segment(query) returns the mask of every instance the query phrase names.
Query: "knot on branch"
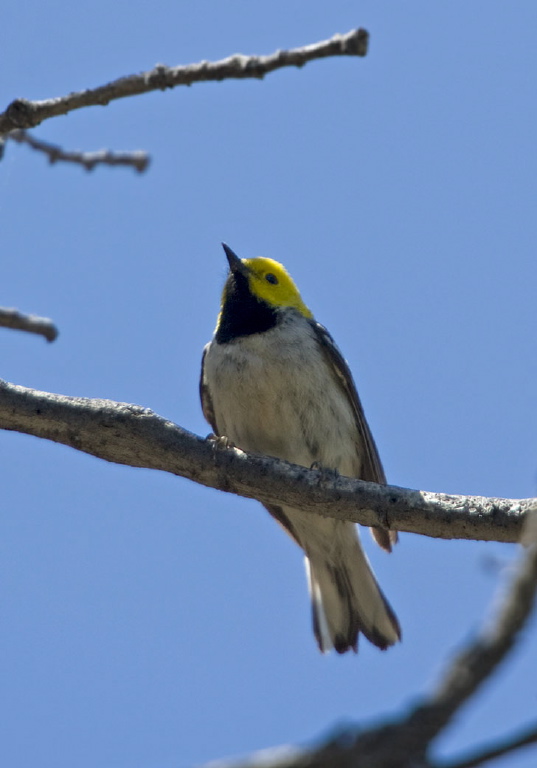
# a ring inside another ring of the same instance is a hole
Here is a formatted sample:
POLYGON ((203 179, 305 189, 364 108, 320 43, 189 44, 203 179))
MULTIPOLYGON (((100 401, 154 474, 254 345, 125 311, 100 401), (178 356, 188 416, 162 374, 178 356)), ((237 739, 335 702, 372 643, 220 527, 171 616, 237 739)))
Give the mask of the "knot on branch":
POLYGON ((9 121, 11 121, 13 128, 23 129, 32 127, 37 124, 35 117, 37 110, 33 103, 26 99, 16 99, 6 108, 6 115, 9 121))
POLYGON ((341 35, 341 45, 346 55, 366 56, 368 49, 369 39, 369 35, 368 31, 362 28, 355 30, 353 30, 346 35, 341 35))
POLYGON ((160 89, 162 91, 173 88, 175 84, 173 81, 173 74, 169 66, 161 63, 155 65, 154 69, 149 74, 146 81, 151 87, 160 89))

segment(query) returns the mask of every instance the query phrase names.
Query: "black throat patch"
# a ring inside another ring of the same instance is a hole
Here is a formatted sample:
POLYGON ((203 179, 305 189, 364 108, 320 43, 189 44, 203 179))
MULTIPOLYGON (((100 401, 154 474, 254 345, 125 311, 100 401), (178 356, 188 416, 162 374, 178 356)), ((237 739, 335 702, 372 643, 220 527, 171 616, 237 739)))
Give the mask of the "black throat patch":
POLYGON ((223 305, 219 323, 215 336, 216 343, 227 343, 239 337, 266 332, 277 325, 277 312, 265 302, 260 300, 251 293, 247 277, 239 273, 230 273, 225 284, 223 305))

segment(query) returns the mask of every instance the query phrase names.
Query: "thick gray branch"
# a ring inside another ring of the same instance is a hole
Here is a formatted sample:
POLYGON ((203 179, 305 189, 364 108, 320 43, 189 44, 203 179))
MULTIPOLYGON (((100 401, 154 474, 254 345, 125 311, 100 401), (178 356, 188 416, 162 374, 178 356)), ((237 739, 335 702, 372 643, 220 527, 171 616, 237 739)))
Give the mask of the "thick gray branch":
POLYGON ((79 108, 99 105, 104 106, 113 100, 158 90, 207 81, 219 81, 225 79, 262 78, 267 74, 282 67, 293 66, 300 67, 312 60, 334 56, 366 56, 369 35, 366 30, 357 29, 343 35, 336 35, 330 39, 300 48, 276 52, 267 56, 247 56, 237 54, 216 62, 203 61, 197 64, 172 67, 158 65, 152 70, 118 79, 99 87, 69 94, 65 96, 39 101, 20 99, 14 100, 0 116, 0 135, 16 129, 33 128, 46 119, 65 114, 79 108))
POLYGON ((476 640, 454 658, 430 699, 422 706, 417 708, 409 721, 422 733, 429 733, 431 739, 441 732, 466 700, 470 698, 503 660, 513 647, 534 606, 537 578, 537 504, 535 504, 527 519, 524 541, 531 541, 511 581, 510 588, 495 613, 494 620, 486 626, 476 640))
MULTIPOLYGON (((463 703, 489 678, 514 645, 533 608, 537 583, 537 522, 532 520, 532 543, 521 558, 506 595, 491 624, 471 643, 455 657, 436 690, 407 714, 384 725, 367 729, 349 729, 316 749, 302 750, 288 747, 266 751, 241 762, 221 763, 228 768, 357 768, 441 768, 430 759, 431 745, 463 703)), ((483 755, 490 759, 535 742, 535 730, 533 729, 490 749, 475 753, 467 760, 458 764, 458 768, 471 768, 483 762, 483 755)))
POLYGON ((326 474, 267 457, 249 454, 233 448, 217 449, 214 442, 198 437, 143 407, 106 400, 69 397, 32 390, 0 380, 0 429, 13 430, 61 443, 111 462, 166 471, 210 487, 273 504, 289 504, 309 512, 372 526, 379 525, 434 537, 517 542, 520 538, 523 521, 534 500, 514 500, 446 495, 373 484, 342 477, 327 478, 326 474))
POLYGON ((44 336, 50 342, 54 341, 58 335, 58 331, 52 320, 34 315, 23 314, 12 308, 0 308, 0 327, 2 327, 19 330, 44 336))
POLYGON ((149 164, 149 155, 143 151, 121 152, 113 152, 109 150, 102 150, 90 152, 78 151, 67 151, 56 145, 37 139, 29 134, 24 130, 19 129, 8 134, 6 138, 21 144, 25 144, 47 156, 50 164, 58 162, 65 162, 80 165, 90 172, 97 165, 122 166, 130 166, 140 173, 146 170, 149 164))
MULTIPOLYGON (((374 526, 380 520, 400 530, 441 537, 516 541, 521 538, 523 519, 530 520, 535 500, 514 501, 450 496, 385 487, 341 477, 330 479, 324 474, 265 457, 246 454, 236 448, 216 448, 214 442, 201 439, 140 406, 43 393, 0 381, 0 428, 27 433, 68 445, 109 461, 167 471, 219 489, 268 502, 296 506, 309 511, 374 526)), ((429 747, 458 710, 491 674, 512 648, 533 607, 537 574, 537 547, 534 532, 523 540, 529 545, 507 595, 492 624, 456 656, 434 692, 400 719, 359 733, 349 732, 317 749, 280 754, 262 763, 280 768, 349 768, 356 765, 378 768, 430 767, 429 747)), ((248 765, 256 766, 255 758, 248 765)))

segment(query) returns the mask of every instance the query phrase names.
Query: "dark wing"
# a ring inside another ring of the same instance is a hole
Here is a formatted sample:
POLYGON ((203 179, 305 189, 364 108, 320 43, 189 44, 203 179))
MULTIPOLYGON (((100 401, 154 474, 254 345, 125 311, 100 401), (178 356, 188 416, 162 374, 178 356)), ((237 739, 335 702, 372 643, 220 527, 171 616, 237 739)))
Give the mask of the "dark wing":
POLYGON ((201 366, 201 370, 199 386, 200 397, 202 409, 204 416, 212 428, 215 435, 218 435, 216 422, 213 405, 208 386, 205 379, 204 372, 204 364, 207 351, 209 345, 205 345, 203 352, 201 366))
MULTIPOLYGON (((346 394, 353 407, 357 431, 362 443, 364 453, 360 475, 360 479, 381 484, 386 484, 386 479, 377 448, 367 422, 350 369, 327 329, 318 322, 311 319, 310 323, 315 333, 318 343, 335 375, 336 379, 346 394)), ((391 552, 391 544, 397 542, 397 532, 379 528, 372 528, 371 532, 378 545, 391 552)))

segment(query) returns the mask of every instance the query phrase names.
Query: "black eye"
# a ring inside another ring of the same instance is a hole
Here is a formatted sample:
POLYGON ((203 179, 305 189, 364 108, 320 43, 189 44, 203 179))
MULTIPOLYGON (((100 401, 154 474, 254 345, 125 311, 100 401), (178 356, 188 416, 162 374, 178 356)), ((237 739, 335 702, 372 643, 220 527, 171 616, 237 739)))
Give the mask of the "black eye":
POLYGON ((278 284, 278 280, 276 276, 275 275, 271 273, 267 273, 265 276, 266 281, 272 284, 276 285, 278 284))

